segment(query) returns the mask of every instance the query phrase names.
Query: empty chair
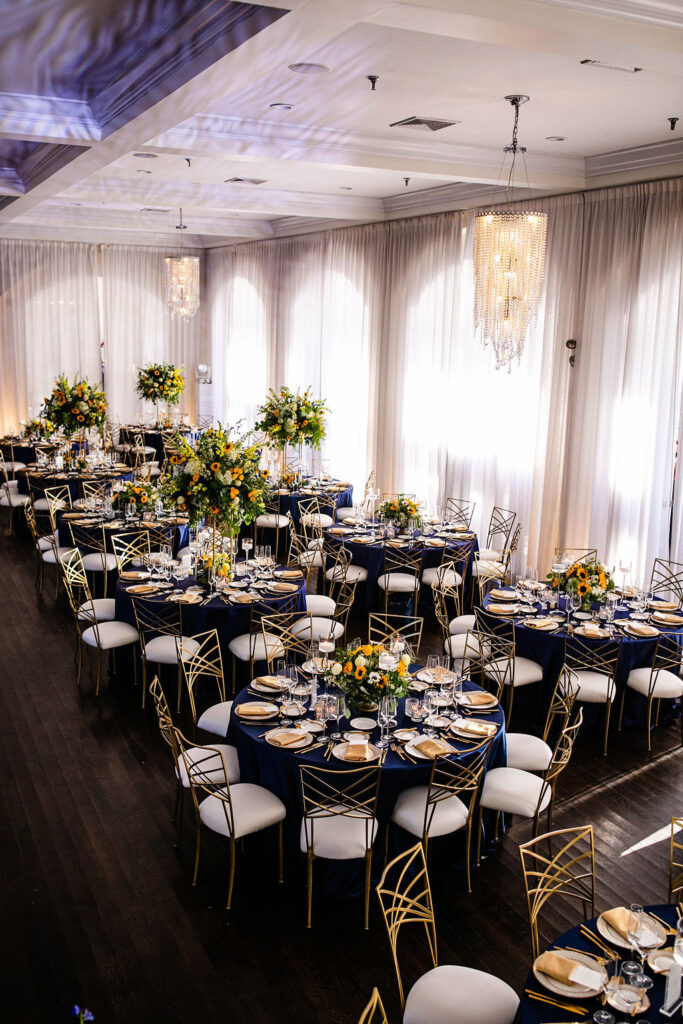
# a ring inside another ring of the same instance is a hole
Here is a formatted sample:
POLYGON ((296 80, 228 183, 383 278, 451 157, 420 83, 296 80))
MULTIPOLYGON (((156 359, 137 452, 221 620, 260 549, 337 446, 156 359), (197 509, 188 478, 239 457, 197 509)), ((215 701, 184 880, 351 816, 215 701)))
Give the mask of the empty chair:
POLYGON ((111 542, 116 563, 116 569, 119 574, 128 570, 137 570, 145 564, 151 549, 148 530, 135 530, 128 532, 114 533, 111 538, 111 542))
POLYGON ((675 599, 680 605, 683 601, 683 564, 655 557, 650 582, 650 591, 655 595, 662 597, 675 599))
MULTIPOLYGON (((540 683, 543 679, 543 666, 531 659, 520 656, 516 653, 515 631, 514 625, 492 614, 488 613, 478 607, 475 611, 478 631, 486 636, 488 644, 494 636, 510 639, 515 647, 512 658, 511 672, 506 675, 504 683, 507 688, 507 718, 509 723, 511 717, 515 688, 540 683)), ((494 663, 494 659, 488 659, 484 669, 484 675, 498 682, 501 674, 494 663)))
POLYGON ((541 911, 550 900, 555 901, 558 896, 581 903, 584 919, 595 916, 595 866, 593 826, 587 825, 579 827, 569 828, 538 836, 519 847, 524 879, 531 936, 532 953, 534 960, 539 956, 541 948, 538 929, 538 922, 541 911))
POLYGON ((321 634, 312 630, 313 617, 308 614, 294 611, 286 611, 262 615, 260 622, 261 630, 261 649, 264 657, 257 659, 265 661, 269 672, 273 671, 273 666, 276 660, 283 659, 290 663, 305 660, 308 655, 311 638, 318 639, 319 635, 328 635, 324 626, 321 634))
POLYGON ((324 511, 319 497, 312 497, 299 500, 298 505, 299 520, 305 539, 309 541, 318 537, 324 529, 331 527, 334 521, 335 500, 328 496, 325 502, 325 507, 331 506, 329 512, 324 511))
POLYGON ((509 543, 515 521, 517 517, 516 513, 498 506, 494 506, 491 515, 487 531, 486 545, 479 552, 481 559, 490 560, 500 560, 509 543))
POLYGON ((322 569, 324 567, 321 536, 319 531, 313 547, 308 547, 301 536, 297 532, 291 513, 287 513, 289 537, 288 563, 301 569, 305 573, 307 586, 310 577, 314 570, 322 569))
MULTIPOLYGON (((376 491, 376 475, 373 469, 367 478, 364 490, 363 505, 369 502, 371 494, 376 491)), ((341 508, 337 507, 335 516, 336 522, 344 522, 346 519, 355 517, 355 510, 354 506, 349 506, 341 508)))
POLYGON ((199 644, 191 638, 183 635, 181 609, 177 603, 161 604, 144 598, 131 596, 140 639, 143 677, 142 707, 145 707, 147 684, 146 668, 148 663, 173 665, 177 666, 177 706, 180 711, 182 677, 177 640, 181 640, 180 652, 184 655, 194 653, 198 650, 199 644))
POLYGON ((468 500, 452 497, 446 499, 445 513, 447 521, 466 530, 470 529, 476 503, 468 500))
MULTIPOLYGON (((235 693, 236 662, 249 663, 250 679, 254 676, 254 663, 270 661, 270 657, 275 659, 283 656, 284 650, 278 643, 276 637, 268 640, 268 645, 261 629, 261 621, 264 615, 269 615, 273 613, 273 606, 264 602, 254 601, 249 606, 249 627, 248 632, 240 634, 229 642, 228 647, 232 657, 232 692, 235 693)), ((284 615, 292 615, 297 599, 297 594, 278 605, 278 613, 284 615)))
POLYGON ((69 521, 69 528, 73 546, 81 551, 84 568, 88 572, 102 576, 102 594, 106 597, 108 573, 116 569, 117 565, 116 555, 106 550, 106 536, 103 526, 98 532, 92 528, 83 527, 76 523, 69 521))
POLYGON ((465 659, 465 647, 469 653, 475 652, 477 659, 481 652, 478 641, 473 644, 476 621, 474 615, 461 615, 461 587, 457 585, 453 586, 443 586, 436 582, 432 587, 432 592, 435 616, 442 632, 443 646, 443 651, 456 661, 462 663, 465 659), (468 633, 472 634, 469 644, 466 638, 468 633))
POLYGON ((351 554, 342 542, 341 544, 331 543, 327 536, 323 540, 323 557, 325 565, 325 578, 331 584, 340 583, 346 580, 356 583, 366 582, 368 575, 367 568, 353 564, 351 554))
POLYGON ((531 772, 543 772, 549 767, 554 753, 548 741, 554 733, 563 729, 568 721, 578 694, 578 683, 574 671, 563 665, 554 688, 547 714, 542 738, 532 734, 508 732, 506 736, 507 756, 507 766, 531 772))
MULTIPOLYGON (((649 751, 651 748, 651 729, 652 707, 654 701, 658 701, 657 718, 659 711, 659 702, 663 699, 683 699, 683 680, 681 676, 683 652, 680 645, 680 635, 663 633, 658 638, 652 662, 649 666, 633 669, 628 676, 626 686, 622 691, 619 720, 619 728, 621 728, 626 694, 628 689, 640 694, 647 700, 647 717, 646 730, 649 751)), ((681 740, 683 743, 683 713, 680 720, 681 740)))
POLYGON ((388 1024, 388 1020, 384 1008, 378 989, 374 987, 370 1000, 366 1005, 357 1024, 388 1024))
POLYGON ((424 624, 424 618, 417 616, 408 616, 380 613, 370 613, 368 620, 368 639, 371 644, 381 644, 388 643, 394 635, 403 639, 410 647, 416 656, 419 652, 424 624))
POLYGON ((222 737, 227 735, 233 701, 226 700, 225 686, 222 657, 217 629, 213 629, 193 636, 190 650, 183 638, 176 637, 176 645, 178 649, 178 661, 181 667, 188 694, 192 718, 195 726, 195 734, 197 728, 222 737), (200 689, 204 693, 210 688, 215 688, 219 701, 208 706, 199 716, 197 710, 197 696, 200 689))
POLYGON ((592 561, 597 561, 597 548, 563 548, 555 547, 555 557, 558 558, 562 556, 569 558, 572 564, 577 565, 592 561))
POLYGON ((384 594, 384 611, 388 611, 389 595, 394 594, 399 594, 411 599, 413 606, 413 614, 417 615, 417 607, 420 587, 424 548, 424 544, 411 545, 407 547, 398 546, 399 542, 389 540, 384 545, 383 572, 377 580, 377 585, 384 594))
POLYGON ((59 553, 67 553, 70 549, 65 548, 59 549, 58 540, 52 532, 41 535, 38 530, 35 513, 30 502, 23 506, 27 525, 33 541, 36 563, 35 583, 38 588, 38 592, 42 594, 44 575, 44 564, 50 564, 55 565, 57 573, 56 588, 59 582, 58 563, 59 553))
POLYGON ((314 859, 348 860, 365 859, 364 905, 364 928, 368 929, 370 880, 372 849, 378 830, 376 814, 381 769, 376 764, 347 770, 338 770, 299 764, 303 808, 300 841, 301 851, 307 855, 307 927, 311 928, 314 859))
POLYGON ((0 508, 7 509, 8 521, 8 532, 10 536, 13 534, 14 526, 14 517, 15 511, 25 508, 31 501, 30 495, 22 494, 18 492, 16 480, 10 479, 10 477, 7 465, 0 452, 0 482, 2 486, 0 488, 0 508))
POLYGON ((288 521, 287 516, 282 513, 280 505, 279 497, 276 496, 265 503, 265 511, 261 515, 257 516, 254 522, 255 528, 255 544, 258 545, 259 541, 258 532, 266 530, 275 531, 275 558, 277 561, 280 541, 280 531, 288 529, 288 521))
POLYGON ((680 895, 683 890, 683 843, 676 838, 683 828, 683 817, 671 817, 671 824, 669 863, 669 902, 680 901, 680 895))
POLYGON ((512 1024, 520 1001, 516 994, 506 983, 494 976, 468 967, 452 965, 438 966, 437 939, 431 892, 423 846, 419 844, 399 855, 386 866, 377 890, 392 953, 403 1014, 403 1024, 512 1024), (415 982, 405 998, 398 956, 398 940, 401 929, 410 925, 424 928, 433 966, 415 982))
POLYGON ((607 754, 608 736, 611 708, 616 696, 616 686, 615 679, 621 648, 622 641, 616 638, 588 640, 577 637, 575 633, 565 639, 565 664, 574 670, 577 678, 578 687, 577 702, 604 704, 604 731, 603 754, 607 754))

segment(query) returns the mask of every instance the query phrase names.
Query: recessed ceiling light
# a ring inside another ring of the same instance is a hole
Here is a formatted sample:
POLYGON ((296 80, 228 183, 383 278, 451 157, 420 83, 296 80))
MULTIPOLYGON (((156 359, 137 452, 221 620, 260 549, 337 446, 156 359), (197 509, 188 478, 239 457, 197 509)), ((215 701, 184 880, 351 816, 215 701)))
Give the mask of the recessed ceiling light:
POLYGON ((305 62, 298 62, 288 65, 289 70, 296 73, 306 75, 318 75, 330 72, 330 68, 322 64, 305 62))
POLYGON ((289 103, 285 102, 276 102, 269 104, 270 109, 289 110, 293 109, 293 105, 289 103))
POLYGON ((136 158, 143 159, 156 159, 158 155, 153 153, 141 152, 131 154, 136 158))
POLYGON ((342 190, 346 190, 351 191, 352 189, 352 187, 348 186, 340 186, 341 191, 342 190))
POLYGON ((136 172, 137 173, 151 174, 152 173, 150 170, 146 169, 137 169, 136 172))
POLYGON ((558 136, 550 136, 546 137, 546 141, 549 141, 562 142, 567 140, 567 137, 556 135, 558 136))

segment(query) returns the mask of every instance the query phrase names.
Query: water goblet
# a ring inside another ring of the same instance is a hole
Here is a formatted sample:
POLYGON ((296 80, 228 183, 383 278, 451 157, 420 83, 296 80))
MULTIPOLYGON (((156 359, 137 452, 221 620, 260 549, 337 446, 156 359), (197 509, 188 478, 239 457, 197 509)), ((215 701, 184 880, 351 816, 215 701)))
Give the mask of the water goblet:
POLYGON ((384 748, 389 746, 390 741, 388 733, 391 716, 387 698, 382 698, 379 703, 378 712, 378 723, 380 727, 380 737, 376 744, 380 748, 384 748))
POLYGON ((241 547, 245 554, 245 565, 247 565, 249 561, 249 552, 253 546, 253 541, 251 537, 246 536, 241 539, 241 547))
MULTIPOLYGON (((430 688, 425 691, 423 701, 423 706, 426 712, 425 718, 428 719, 434 714, 438 713, 438 690, 430 688)), ((435 728, 428 726, 424 731, 427 736, 431 738, 436 738, 438 734, 435 728)))
POLYGON ((329 737, 337 742, 341 742, 343 738, 341 731, 341 720, 346 716, 346 700, 344 695, 342 694, 330 698, 331 702, 333 701, 337 726, 337 731, 329 737))

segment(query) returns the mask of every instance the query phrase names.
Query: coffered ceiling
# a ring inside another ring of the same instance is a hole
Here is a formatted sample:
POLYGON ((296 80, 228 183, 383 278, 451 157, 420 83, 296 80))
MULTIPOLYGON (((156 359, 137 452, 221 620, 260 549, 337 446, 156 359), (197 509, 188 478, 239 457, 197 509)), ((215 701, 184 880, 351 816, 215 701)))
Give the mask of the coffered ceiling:
POLYGON ((514 196, 547 194, 683 173, 683 0, 303 0, 250 4, 207 0, 26 0, 21 4, 0 0, 0 236, 165 245, 178 244, 178 207, 183 207, 185 245, 206 247, 487 203, 496 190, 514 115, 504 95, 523 92, 532 98, 520 111, 520 141, 526 148, 526 174, 521 168, 514 196), (394 124, 411 117, 449 122, 438 130, 394 124), (325 66, 320 74, 298 74, 288 66, 301 61, 325 66), (668 118, 682 118, 672 132, 668 118), (367 76, 379 76, 374 91, 367 76))

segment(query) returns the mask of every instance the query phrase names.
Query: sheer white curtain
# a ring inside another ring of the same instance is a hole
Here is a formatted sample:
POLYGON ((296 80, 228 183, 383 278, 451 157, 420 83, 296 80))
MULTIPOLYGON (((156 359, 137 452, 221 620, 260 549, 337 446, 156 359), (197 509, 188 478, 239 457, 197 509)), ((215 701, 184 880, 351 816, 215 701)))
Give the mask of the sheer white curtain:
POLYGON ((202 335, 205 315, 203 302, 197 315, 188 321, 172 320, 165 306, 166 294, 164 256, 180 254, 153 248, 106 245, 102 247, 104 355, 106 388, 111 411, 122 423, 137 422, 153 413, 153 407, 143 402, 134 392, 138 369, 151 361, 167 361, 184 368, 186 379, 186 388, 178 407, 180 412, 195 416, 195 366, 202 358, 202 335))
MULTIPOLYGON (((586 194, 582 290, 582 312, 569 427, 569 454, 564 496, 565 539, 596 547, 610 565, 631 564, 635 582, 648 580, 654 557, 665 556, 669 550, 670 504, 675 442, 681 403, 681 363, 683 340, 681 328, 681 268, 683 264, 683 183, 680 179, 586 194)), ((680 544, 680 511, 673 542, 680 544)))
POLYGON ((100 381, 100 338, 98 320, 96 246, 80 243, 34 242, 0 239, 0 431, 15 430, 23 418, 37 414, 57 375, 63 372, 70 376, 88 376, 92 382, 100 381))

